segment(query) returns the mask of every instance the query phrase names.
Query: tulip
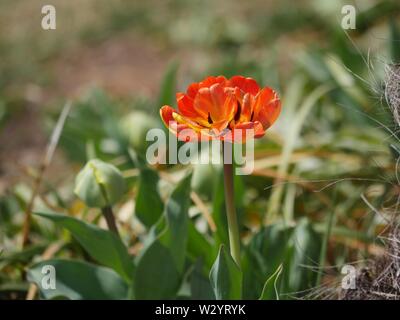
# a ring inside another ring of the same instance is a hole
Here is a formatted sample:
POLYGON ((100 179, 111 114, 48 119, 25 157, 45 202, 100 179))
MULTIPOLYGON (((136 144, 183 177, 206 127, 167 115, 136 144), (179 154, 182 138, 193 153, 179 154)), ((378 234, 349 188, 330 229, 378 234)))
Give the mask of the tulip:
MULTIPOLYGON (((160 111, 161 118, 170 131, 177 136, 179 140, 187 142, 192 141, 205 141, 216 139, 223 141, 224 155, 232 151, 232 143, 238 142, 242 143, 249 139, 255 139, 263 137, 265 132, 275 121, 280 114, 281 102, 276 92, 268 87, 260 88, 255 79, 236 76, 228 79, 223 76, 210 76, 199 82, 190 84, 185 93, 176 93, 177 109, 167 105, 163 106, 160 111)), ((229 238, 231 254, 236 263, 240 266, 240 240, 236 212, 234 205, 233 167, 229 161, 224 161, 224 184, 229 238)))
POLYGON ((239 76, 234 76, 228 80, 222 76, 209 77, 198 83, 191 84, 185 93, 177 93, 176 97, 178 110, 166 105, 162 107, 160 111, 161 117, 167 127, 182 141, 188 141, 187 133, 189 128, 193 134, 189 141, 217 139, 230 142, 244 141, 251 138, 261 138, 265 132, 276 120, 281 110, 281 103, 276 92, 268 87, 260 88, 255 80, 239 76), (246 135, 245 129, 254 131, 252 135, 246 135))

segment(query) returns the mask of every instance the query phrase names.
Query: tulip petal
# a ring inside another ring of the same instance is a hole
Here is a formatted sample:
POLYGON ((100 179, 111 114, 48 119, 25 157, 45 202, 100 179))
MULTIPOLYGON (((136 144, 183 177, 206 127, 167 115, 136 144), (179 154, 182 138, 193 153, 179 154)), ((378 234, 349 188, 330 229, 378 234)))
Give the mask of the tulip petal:
POLYGON ((281 110, 281 103, 278 97, 277 93, 270 88, 266 87, 260 91, 260 93, 256 96, 253 111, 253 121, 260 121, 264 128, 265 129, 269 128, 275 121, 279 115, 281 110))
POLYGON ((197 83, 193 83, 189 85, 187 90, 187 94, 190 98, 194 99, 196 95, 201 88, 208 88, 217 83, 221 84, 225 86, 225 84, 227 80, 224 76, 220 76, 214 77, 215 76, 210 76, 197 83))
POLYGON ((224 87, 220 84, 215 84, 208 88, 201 88, 198 92, 194 100, 194 108, 198 113, 202 117, 209 120, 207 121, 211 124, 225 120, 229 122, 233 116, 235 108, 235 97, 231 94, 225 92, 224 87))
POLYGON ((194 130, 199 131, 205 128, 191 119, 181 115, 182 114, 177 113, 173 113, 173 117, 175 121, 180 124, 184 124, 194 130))
POLYGON ((199 115, 195 109, 194 111, 193 104, 193 99, 183 93, 177 93, 176 95, 177 105, 179 112, 183 115, 189 117, 198 117, 199 115))
POLYGON ((173 113, 175 113, 175 109, 167 105, 164 105, 160 110, 160 115, 165 125, 168 127, 170 122, 174 122, 173 113))
POLYGON ((239 120, 238 122, 243 123, 241 122, 246 122, 250 121, 252 112, 253 112, 253 108, 254 100, 253 96, 248 93, 246 93, 243 98, 241 106, 241 110, 239 120))
POLYGON ((211 140, 211 136, 208 134, 202 131, 197 131, 185 125, 178 125, 177 132, 178 141, 179 140, 185 142, 207 141, 211 140))
POLYGON ((256 122, 249 122, 241 123, 235 126, 233 132, 233 141, 237 142, 238 143, 244 143, 246 140, 256 138, 260 138, 265 135, 265 131, 262 125, 259 121, 254 121, 256 122))
POLYGON ((193 83, 189 85, 187 89, 187 96, 193 99, 194 99, 199 89, 199 83, 193 83))
POLYGON ((228 80, 229 86, 232 87, 237 87, 241 89, 244 93, 248 93, 254 96, 258 93, 260 89, 257 83, 254 79, 250 78, 246 78, 242 76, 234 76, 228 80))
POLYGON ((210 76, 206 78, 199 83, 199 88, 208 87, 210 87, 215 84, 222 84, 224 87, 227 80, 224 76, 219 76, 213 77, 215 76, 210 76))

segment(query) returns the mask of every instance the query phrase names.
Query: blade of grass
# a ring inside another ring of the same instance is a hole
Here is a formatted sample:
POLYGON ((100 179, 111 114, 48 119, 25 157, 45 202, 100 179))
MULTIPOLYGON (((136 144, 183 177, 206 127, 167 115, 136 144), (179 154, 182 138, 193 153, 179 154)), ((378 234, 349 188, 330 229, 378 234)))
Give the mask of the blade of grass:
MULTIPOLYGON (((325 261, 326 257, 328 244, 332 229, 334 222, 334 218, 336 210, 332 208, 329 212, 328 218, 326 222, 326 230, 325 230, 322 244, 320 253, 318 274, 316 282, 316 287, 319 287, 322 278, 324 265, 325 265, 325 261)), ((337 188, 335 185, 333 195, 333 202, 334 204, 337 196, 337 188)))
MULTIPOLYGON (((290 158, 294 150, 296 141, 300 133, 302 127, 308 115, 312 108, 320 98, 333 88, 331 85, 325 84, 318 87, 306 97, 299 109, 299 111, 294 114, 290 128, 286 135, 287 138, 283 147, 281 162, 280 163, 277 171, 279 175, 286 175, 289 169, 290 158)), ((280 205, 284 186, 279 184, 272 192, 267 212, 264 222, 266 224, 275 218, 280 209, 280 205)), ((297 103, 297 99, 292 99, 289 105, 290 108, 294 108, 297 103)), ((276 181, 278 184, 280 181, 276 181)))
POLYGON ((45 172, 47 168, 51 162, 65 123, 71 108, 71 103, 67 102, 63 108, 56 125, 52 133, 50 140, 48 144, 46 153, 40 166, 36 177, 34 183, 33 191, 29 202, 26 208, 23 228, 22 243, 22 249, 28 244, 30 230, 32 211, 34 203, 39 191, 45 172))

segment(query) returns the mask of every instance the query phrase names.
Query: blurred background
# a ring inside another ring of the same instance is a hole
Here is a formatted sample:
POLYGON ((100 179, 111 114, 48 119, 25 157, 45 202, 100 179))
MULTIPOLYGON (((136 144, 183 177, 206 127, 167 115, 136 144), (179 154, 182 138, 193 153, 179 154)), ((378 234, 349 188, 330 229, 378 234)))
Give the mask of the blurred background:
MULTIPOLYGON (((65 125, 55 157, 48 168, 35 206, 82 217, 83 205, 72 193, 74 176, 92 153, 121 167, 133 188, 116 212, 126 222, 133 211, 137 172, 126 160, 119 140, 122 136, 136 152, 145 152, 145 130, 156 126, 163 128, 157 113, 163 104, 175 105, 175 91, 183 91, 189 83, 197 81, 208 75, 242 75, 255 78, 260 84, 274 87, 283 99, 283 110, 280 119, 256 145, 256 171, 250 176, 242 178, 237 196, 244 241, 266 224, 281 220, 290 226, 306 219, 320 236, 322 248, 310 249, 304 265, 316 263, 314 272, 318 283, 332 280, 339 269, 327 267, 364 259, 380 252, 382 244, 375 241, 387 226, 383 215, 391 213, 398 200, 398 182, 396 177, 397 131, 388 113, 384 92, 387 66, 400 60, 400 4, 397 0, 323 1, 278 1, 166 0, 128 1, 120 0, 50 1, 56 7, 57 30, 43 30, 41 9, 48 1, 0 0, 0 249, 6 257, 0 263, 0 296, 15 297, 28 289, 23 280, 23 268, 40 254, 48 243, 60 237, 60 231, 39 223, 33 225, 32 242, 39 246, 22 255, 19 246, 24 215, 51 132, 66 100, 72 101, 72 111, 65 125), (352 4, 357 12, 355 30, 342 30, 342 6, 352 4), (370 208, 378 208, 379 215, 370 208)), ((193 187, 207 208, 212 208, 214 202, 209 186, 215 176, 211 168, 194 168, 196 177, 193 187)), ((59 254, 66 256, 85 256, 70 246, 59 254)), ((131 251, 134 255, 139 241, 130 238, 131 251)), ((156 169, 173 174, 183 167, 156 169)), ((136 228, 128 223, 125 229, 136 228)), ((299 285, 293 291, 305 288, 299 285)))

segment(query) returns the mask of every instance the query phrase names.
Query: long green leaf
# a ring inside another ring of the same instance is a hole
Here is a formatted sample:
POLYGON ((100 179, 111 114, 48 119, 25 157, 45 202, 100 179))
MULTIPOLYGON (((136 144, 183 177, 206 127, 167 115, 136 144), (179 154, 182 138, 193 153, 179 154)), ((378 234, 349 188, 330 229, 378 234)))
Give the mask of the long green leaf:
POLYGON ((224 300, 228 299, 233 300, 241 299, 242 295, 242 273, 241 271, 232 258, 229 252, 225 249, 224 245, 221 245, 219 253, 215 262, 210 272, 210 277, 211 285, 214 291, 215 296, 217 300, 224 300))
POLYGON ((176 83, 176 76, 178 68, 178 63, 174 62, 169 65, 162 81, 161 88, 158 101, 158 107, 160 107, 164 105, 172 105, 174 102, 176 89, 175 91, 176 83))
POLYGON ((174 190, 167 202, 164 213, 167 220, 167 229, 160 237, 160 242, 163 244, 169 249, 177 267, 179 272, 183 271, 184 264, 186 253, 188 234, 188 221, 189 223, 188 211, 190 203, 190 189, 191 175, 186 176, 174 190))
POLYGON ((111 269, 79 261, 55 259, 40 262, 31 267, 27 272, 28 281, 35 283, 39 287, 40 296, 45 299, 66 298, 74 300, 81 299, 100 299, 104 300, 119 299, 126 299, 128 292, 128 286, 120 276, 111 269), (55 288, 47 288, 42 285, 48 283, 47 279, 52 275, 48 270, 43 268, 47 266, 53 266, 55 273, 55 288))
POLYGON ((286 292, 298 292, 309 289, 315 286, 316 281, 318 274, 311 267, 318 267, 318 260, 320 256, 322 239, 321 235, 316 232, 308 219, 303 218, 298 223, 293 232, 287 251, 287 258, 285 262, 285 271, 283 276, 286 278, 284 282, 286 286, 283 290, 286 292))
MULTIPOLYGON (((300 133, 302 127, 309 113, 318 100, 331 89, 330 85, 325 84, 318 87, 312 92, 307 97, 300 106, 298 111, 293 115, 293 120, 289 131, 286 135, 285 143, 283 149, 282 159, 278 168, 278 174, 281 176, 285 175, 289 169, 290 158, 295 148, 295 143, 300 133)), ((274 188, 270 198, 270 200, 266 217, 267 221, 273 219, 279 211, 283 192, 284 185, 281 184, 274 188)))
POLYGON ((203 261, 205 266, 209 269, 211 268, 214 261, 214 258, 217 253, 216 247, 210 242, 197 230, 192 221, 189 221, 188 234, 187 252, 190 257, 194 260, 201 258, 203 261))
POLYGON ((135 272, 134 293, 136 299, 170 299, 174 298, 179 288, 181 280, 178 270, 175 265, 174 260, 169 250, 161 244, 159 240, 155 240, 152 244, 150 244, 139 258, 135 272))
POLYGON ((190 187, 191 175, 187 175, 178 185, 174 190, 169 198, 165 207, 163 219, 158 222, 151 230, 149 241, 146 241, 146 245, 138 258, 136 267, 134 289, 135 297, 139 299, 170 299, 175 297, 180 286, 184 273, 184 266, 187 248, 188 236, 188 210, 190 202, 190 187))
POLYGON ((195 264, 192 272, 190 276, 190 285, 191 299, 200 300, 214 300, 215 296, 209 280, 206 275, 204 275, 202 259, 198 259, 195 264))
POLYGON ((263 289, 263 284, 265 283, 265 279, 269 278, 276 270, 280 264, 284 263, 287 253, 287 248, 290 243, 293 228, 287 227, 282 222, 277 222, 261 229, 251 240, 249 244, 244 249, 244 255, 242 261, 242 267, 244 279, 243 284, 243 299, 258 299, 263 289))
POLYGON ((154 171, 150 169, 146 168, 141 168, 140 170, 139 187, 136 199, 135 214, 144 225, 149 228, 158 221, 162 214, 163 208, 163 203, 160 197, 158 188, 157 187, 159 179, 158 174, 154 171))
POLYGON ((37 212, 36 215, 46 218, 69 230, 72 234, 88 253, 98 262, 113 269, 127 281, 131 283, 134 269, 133 262, 125 246, 117 236, 110 232, 93 225, 69 216, 46 212, 37 212))
POLYGON ((279 296, 278 287, 277 283, 281 274, 283 268, 281 263, 277 269, 266 281, 261 295, 260 300, 279 300, 279 296))

